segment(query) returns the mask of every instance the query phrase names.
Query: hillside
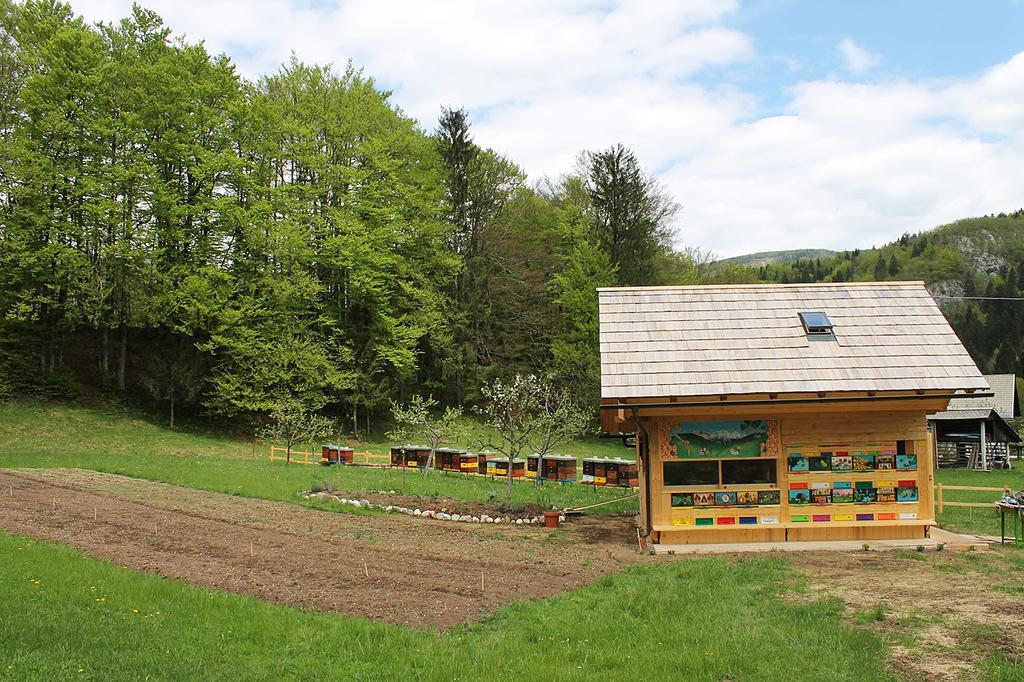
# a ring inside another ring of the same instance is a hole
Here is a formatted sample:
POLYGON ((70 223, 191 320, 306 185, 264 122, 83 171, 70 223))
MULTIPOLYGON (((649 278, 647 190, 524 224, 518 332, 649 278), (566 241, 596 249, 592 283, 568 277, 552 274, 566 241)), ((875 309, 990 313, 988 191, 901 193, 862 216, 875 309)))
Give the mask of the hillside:
POLYGON ((836 252, 826 249, 796 249, 790 250, 759 252, 722 259, 718 262, 729 263, 754 267, 758 267, 775 264, 794 262, 800 260, 811 260, 817 258, 828 258, 834 256, 836 252))
POLYGON ((974 297, 1002 299, 1024 297, 1024 209, 1012 213, 965 219, 914 234, 905 234, 896 241, 878 248, 842 252, 828 258, 801 258, 789 263, 768 264, 757 268, 758 279, 782 283, 808 282, 923 279, 936 297, 954 328, 983 371, 1024 373, 1024 352, 1020 340, 1024 334, 1024 301, 1002 300, 980 300, 974 297))

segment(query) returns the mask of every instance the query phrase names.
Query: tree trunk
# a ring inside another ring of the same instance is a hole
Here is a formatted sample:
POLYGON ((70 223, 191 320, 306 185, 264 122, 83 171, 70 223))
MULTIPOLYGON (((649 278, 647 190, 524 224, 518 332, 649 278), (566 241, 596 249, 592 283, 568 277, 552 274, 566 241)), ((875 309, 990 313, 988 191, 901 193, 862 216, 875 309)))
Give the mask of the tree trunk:
POLYGON ((123 393, 126 389, 126 367, 128 330, 126 325, 122 324, 120 327, 120 352, 117 382, 118 390, 123 393))
POLYGON ((513 484, 513 461, 511 456, 508 461, 507 476, 507 497, 508 503, 511 509, 512 500, 513 484))
POLYGON ((105 380, 109 376, 110 370, 110 332, 109 327, 104 326, 101 344, 101 354, 100 367, 102 376, 105 380))
POLYGON ((370 431, 370 409, 369 404, 364 406, 365 412, 365 434, 369 435, 370 431))
POLYGON ((352 410, 353 434, 354 437, 358 438, 358 426, 357 403, 353 401, 352 410))
POLYGON ((425 477, 430 469, 434 466, 435 456, 435 445, 431 445, 430 454, 429 454, 427 463, 423 471, 423 476, 425 477))
POLYGON ((173 392, 170 397, 170 428, 174 430, 175 418, 175 400, 173 392))
POLYGON ((289 442, 287 443, 286 444, 286 464, 290 464, 291 447, 291 443, 289 442))

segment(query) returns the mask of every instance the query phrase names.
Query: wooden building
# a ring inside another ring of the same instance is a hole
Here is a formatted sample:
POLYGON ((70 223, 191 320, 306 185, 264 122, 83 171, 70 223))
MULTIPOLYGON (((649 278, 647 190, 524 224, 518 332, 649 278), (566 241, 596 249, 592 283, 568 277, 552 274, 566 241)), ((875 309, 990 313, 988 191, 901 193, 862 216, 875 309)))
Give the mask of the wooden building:
POLYGON ((1020 415, 1017 398, 1016 377, 1012 374, 984 375, 993 395, 986 397, 970 396, 966 395, 953 398, 946 410, 929 416, 929 425, 936 442, 936 465, 944 467, 965 467, 984 470, 1009 468, 1011 454, 1019 457, 1021 438, 1006 421, 1020 415))
POLYGON ((944 410, 955 394, 987 394, 989 387, 921 282, 620 288, 599 290, 603 431, 637 434, 642 531, 655 543, 666 544, 844 539, 859 540, 924 537, 934 522, 932 446, 926 416, 944 410))

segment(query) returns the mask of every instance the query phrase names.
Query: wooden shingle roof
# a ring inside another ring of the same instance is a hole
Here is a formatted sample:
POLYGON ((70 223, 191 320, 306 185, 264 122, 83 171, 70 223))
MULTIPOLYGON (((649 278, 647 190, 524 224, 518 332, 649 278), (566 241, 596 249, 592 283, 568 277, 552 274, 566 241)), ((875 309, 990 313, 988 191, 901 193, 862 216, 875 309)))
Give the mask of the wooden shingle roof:
POLYGON ((935 390, 988 390, 984 379, 922 282, 599 288, 602 397, 617 399, 813 392, 935 390), (834 338, 809 337, 799 319, 799 312, 825 312, 834 324, 834 338))
POLYGON ((975 397, 966 395, 952 399, 949 404, 948 411, 956 411, 986 409, 994 409, 1004 418, 1011 418, 1016 416, 1016 379, 1014 374, 983 375, 992 390, 993 395, 989 397, 975 397))

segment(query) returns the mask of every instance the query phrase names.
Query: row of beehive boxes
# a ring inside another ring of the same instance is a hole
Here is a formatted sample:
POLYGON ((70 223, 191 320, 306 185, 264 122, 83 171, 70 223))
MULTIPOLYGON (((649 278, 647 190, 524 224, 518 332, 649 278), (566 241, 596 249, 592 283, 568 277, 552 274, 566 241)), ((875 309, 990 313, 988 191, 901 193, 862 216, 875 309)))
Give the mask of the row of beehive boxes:
POLYGON ((354 456, 354 449, 331 444, 322 445, 322 450, 321 463, 326 465, 337 464, 352 464, 354 456))
MULTIPOLYGON (((525 460, 517 459, 512 462, 512 476, 564 482, 580 481, 584 483, 601 486, 626 487, 638 487, 638 470, 635 462, 617 458, 584 458, 582 462, 583 474, 582 478, 577 477, 577 457, 569 455, 548 455, 530 454, 525 460)), ((486 452, 480 453, 448 448, 435 449, 434 469, 445 471, 457 471, 495 476, 508 476, 509 458, 486 452)), ((430 447, 407 445, 391 447, 391 463, 392 467, 423 468, 429 463, 430 447)))

